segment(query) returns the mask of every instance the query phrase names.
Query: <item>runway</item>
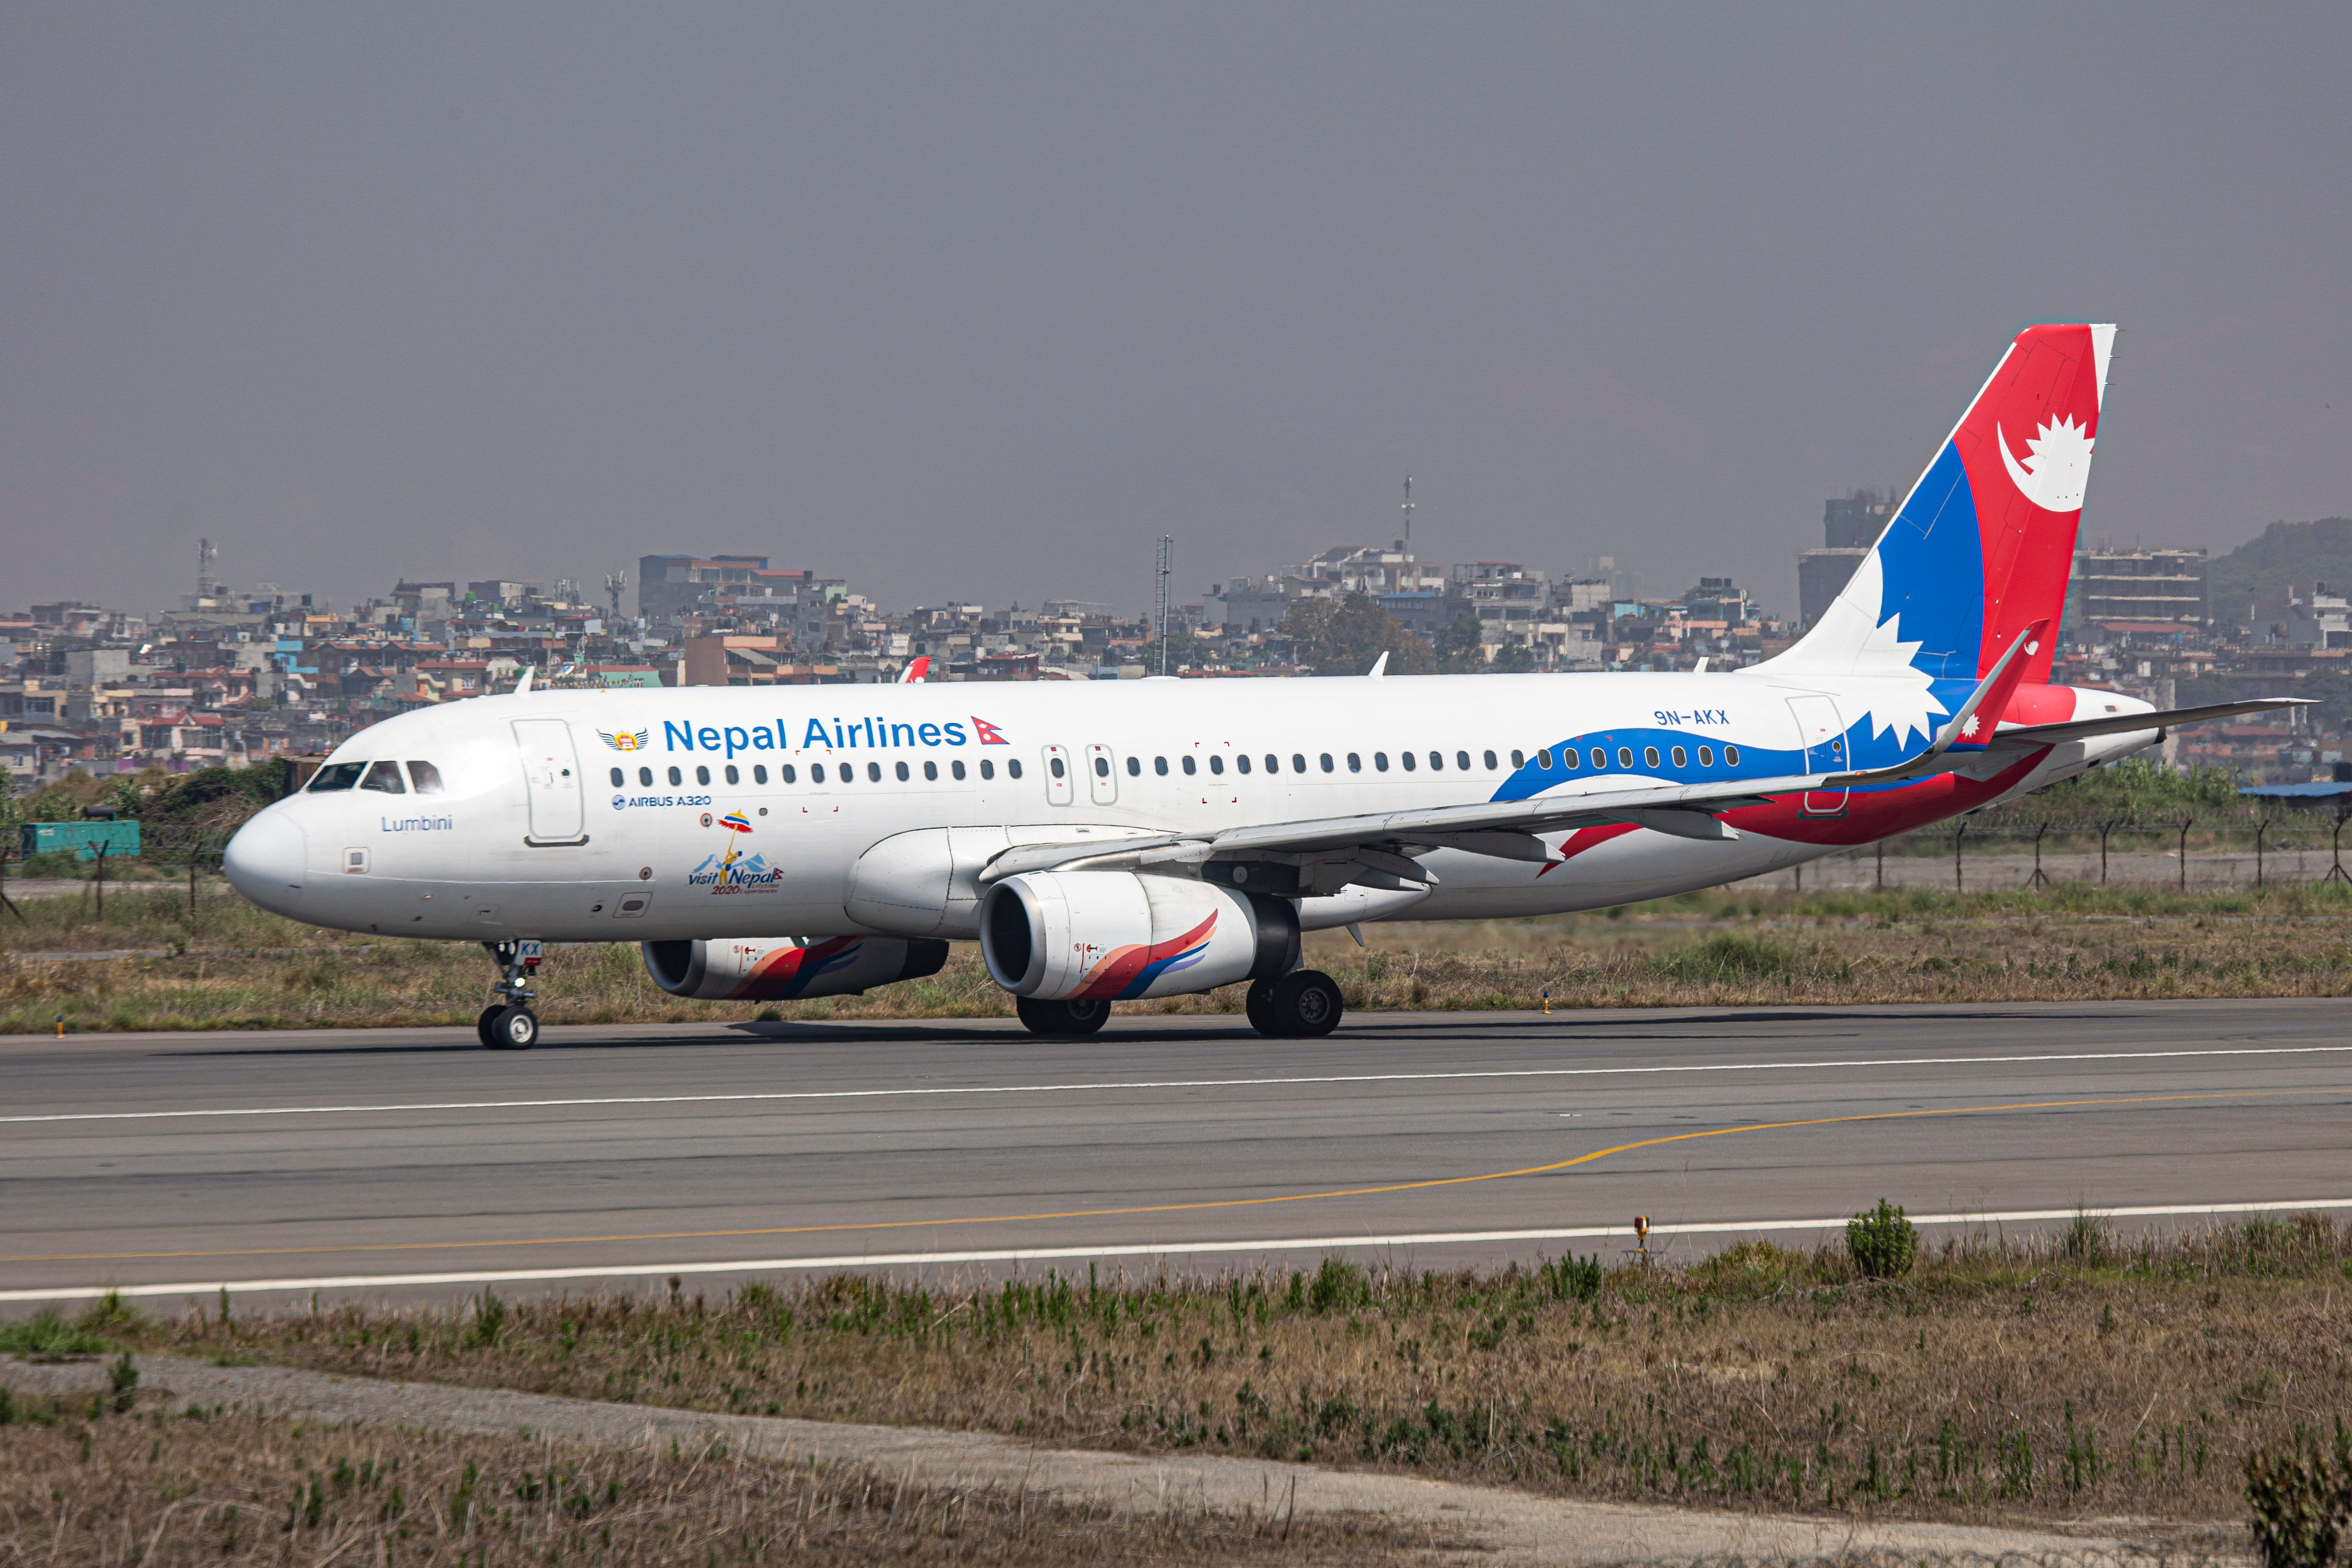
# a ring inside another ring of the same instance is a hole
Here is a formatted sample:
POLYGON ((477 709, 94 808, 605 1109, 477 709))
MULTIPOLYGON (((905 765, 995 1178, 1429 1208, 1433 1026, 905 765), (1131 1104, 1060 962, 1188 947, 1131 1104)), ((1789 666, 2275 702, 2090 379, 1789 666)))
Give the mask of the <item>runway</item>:
POLYGON ((711 1289, 744 1273, 878 1264, 904 1272, 1301 1262, 1335 1248, 1424 1268, 1627 1248, 1636 1214, 1685 1255, 1757 1234, 1806 1245, 1882 1194, 1940 1223, 2045 1224, 2085 1205, 2121 1226, 2206 1224, 2201 1209, 2352 1205, 2352 1051, 2339 1000, 1361 1016, 1325 1041, 1271 1042, 1222 1018, 1121 1018, 1088 1041, 1042 1041, 998 1021, 551 1028, 532 1053, 484 1053, 465 1029, 25 1037, 7 1043, 0 1129, 0 1310, 118 1286, 163 1298, 196 1290, 444 1297, 487 1281, 551 1291, 683 1274, 711 1289))

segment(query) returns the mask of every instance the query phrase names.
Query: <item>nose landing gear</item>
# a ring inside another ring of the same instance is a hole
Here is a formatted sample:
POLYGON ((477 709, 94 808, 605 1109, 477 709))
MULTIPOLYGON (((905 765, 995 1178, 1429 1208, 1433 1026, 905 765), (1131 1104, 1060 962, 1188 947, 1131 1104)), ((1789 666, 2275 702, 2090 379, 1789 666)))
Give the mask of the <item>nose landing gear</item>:
POLYGON ((491 987, 503 1000, 485 1009, 478 1020, 477 1032, 482 1045, 488 1049, 530 1049, 536 1044, 541 1027, 530 1005, 536 996, 529 983, 543 959, 543 944, 538 941, 488 942, 482 944, 500 971, 500 979, 491 987))

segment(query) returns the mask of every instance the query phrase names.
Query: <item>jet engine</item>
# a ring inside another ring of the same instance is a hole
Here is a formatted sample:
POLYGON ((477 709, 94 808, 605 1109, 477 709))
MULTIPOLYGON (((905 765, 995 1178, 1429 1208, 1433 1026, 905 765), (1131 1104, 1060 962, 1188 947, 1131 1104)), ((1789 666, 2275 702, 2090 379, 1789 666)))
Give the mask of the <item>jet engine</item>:
POLYGON ((1013 875, 990 889, 981 907, 982 949, 992 976, 1006 992, 1041 1001, 1120 1000, 1202 992, 1244 980, 1279 977, 1297 964, 1299 944, 1297 910, 1287 900, 1179 878, 1110 871, 1073 871, 1013 875))
POLYGON ((759 939, 649 942, 640 944, 649 977, 666 993, 703 1000, 786 1000, 862 993, 868 988, 936 973, 946 963, 950 944, 939 940, 848 936, 816 939, 759 939))

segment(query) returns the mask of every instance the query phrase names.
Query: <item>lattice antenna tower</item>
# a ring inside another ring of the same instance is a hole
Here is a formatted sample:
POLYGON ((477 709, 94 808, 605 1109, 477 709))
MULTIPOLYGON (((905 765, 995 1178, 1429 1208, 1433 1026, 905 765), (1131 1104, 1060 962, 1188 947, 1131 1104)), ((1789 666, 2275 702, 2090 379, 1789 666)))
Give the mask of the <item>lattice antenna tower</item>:
POLYGON ((1163 534, 1158 542, 1155 608, 1160 645, 1160 675, 1165 677, 1170 673, 1171 638, 1172 537, 1163 534))
POLYGON ((216 548, 208 538, 200 538, 197 584, 197 592, 200 596, 210 597, 216 592, 216 569, 218 555, 216 548))
POLYGON ((1414 504, 1412 499, 1412 480, 1409 473, 1403 481, 1402 531, 1397 546, 1401 552, 1409 552, 1412 548, 1412 523, 1414 517, 1414 504))

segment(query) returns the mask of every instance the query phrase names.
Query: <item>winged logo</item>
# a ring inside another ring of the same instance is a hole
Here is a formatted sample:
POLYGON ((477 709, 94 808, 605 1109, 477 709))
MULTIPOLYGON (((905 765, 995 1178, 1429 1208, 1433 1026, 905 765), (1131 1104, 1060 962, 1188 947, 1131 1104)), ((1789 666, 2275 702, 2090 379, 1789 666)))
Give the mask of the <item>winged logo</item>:
POLYGON ((628 752, 644 749, 649 744, 649 729, 643 729, 634 732, 624 731, 616 734, 601 731, 596 731, 603 742, 616 752, 628 752))

